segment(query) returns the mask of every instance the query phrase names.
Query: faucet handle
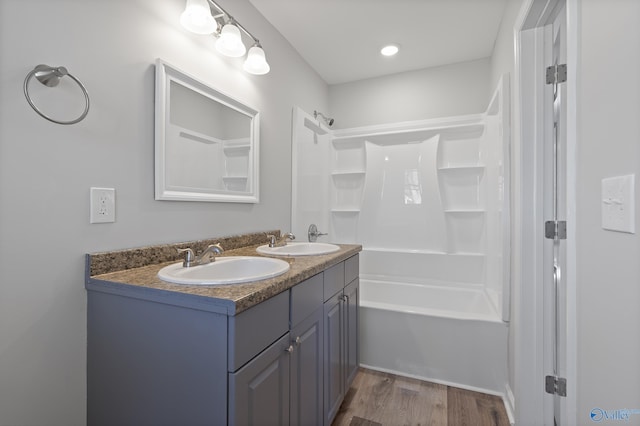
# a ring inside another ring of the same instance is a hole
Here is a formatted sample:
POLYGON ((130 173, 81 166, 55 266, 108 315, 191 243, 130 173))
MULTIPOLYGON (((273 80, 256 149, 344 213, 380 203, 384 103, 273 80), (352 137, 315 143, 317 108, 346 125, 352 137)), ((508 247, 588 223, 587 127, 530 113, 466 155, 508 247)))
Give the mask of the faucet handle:
POLYGON ((222 254, 224 251, 223 247, 218 243, 214 244, 212 244, 207 247, 206 251, 214 252, 214 253, 218 254, 222 254))
POLYGON ((195 255, 194 251, 190 248, 187 248, 183 249, 177 249, 177 250, 179 254, 184 253, 186 253, 185 258, 183 262, 183 266, 185 267, 189 267, 193 261, 195 257, 195 255))
POLYGON ((308 229, 308 238, 309 242, 315 242, 317 241, 317 237, 320 236, 328 235, 328 233, 323 233, 318 231, 317 227, 315 224, 311 224, 308 229))
POLYGON ((275 247, 276 245, 276 239, 275 235, 269 234, 267 234, 267 238, 269 239, 269 247, 275 247))

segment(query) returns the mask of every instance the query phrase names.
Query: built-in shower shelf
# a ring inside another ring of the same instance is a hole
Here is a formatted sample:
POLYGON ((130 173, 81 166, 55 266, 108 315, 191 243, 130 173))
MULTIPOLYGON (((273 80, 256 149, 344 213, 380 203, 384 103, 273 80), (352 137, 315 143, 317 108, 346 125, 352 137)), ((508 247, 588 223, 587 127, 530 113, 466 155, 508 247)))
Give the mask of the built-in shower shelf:
POLYGON ((437 169, 441 195, 445 211, 450 212, 474 212, 481 211, 485 205, 485 166, 477 162, 473 162, 457 161, 442 165, 437 169))
POLYGON ((449 165, 440 167, 437 169, 441 172, 467 172, 482 173, 486 166, 477 164, 475 165, 449 165))
POLYGON ((331 208, 331 213, 338 214, 356 214, 360 212, 360 208, 333 208, 332 210, 331 208))
POLYGON ((443 212, 450 214, 462 214, 462 215, 466 214, 475 215, 480 214, 484 214, 486 210, 482 209, 447 209, 443 212))
POLYGON ((364 141, 350 141, 342 142, 334 140, 332 141, 333 153, 333 160, 330 169, 334 170, 333 174, 343 172, 362 171, 366 170, 366 154, 364 141))
POLYGON ((446 253, 448 257, 449 256, 468 257, 478 258, 479 257, 486 257, 486 253, 476 252, 471 252, 459 251, 457 252, 450 252, 446 253))
POLYGON ((447 253, 447 255, 452 256, 481 257, 485 257, 485 253, 473 252, 459 251, 457 252, 453 252, 447 253))
POLYGON ((230 191, 247 191, 247 184, 248 176, 223 176, 222 178, 226 189, 230 191))
POLYGON ((226 154, 233 153, 241 154, 245 153, 251 149, 250 145, 246 144, 248 145, 236 145, 224 146, 223 150, 226 154))
POLYGON ((170 126, 176 131, 179 137, 190 140, 207 144, 215 144, 223 142, 221 139, 189 129, 174 125, 170 126))
POLYGON ((360 210, 365 178, 365 171, 357 167, 353 168, 345 168, 336 168, 331 174, 333 182, 330 194, 332 200, 331 204, 333 207, 332 211, 336 210, 343 212, 359 212, 360 210))
POLYGON ((364 148, 365 139, 361 138, 353 138, 350 137, 346 138, 335 138, 331 141, 335 149, 360 149, 364 148))
POLYGON ((366 172, 365 170, 346 170, 342 171, 334 171, 330 174, 335 177, 358 177, 363 176, 367 173, 366 172))
POLYGON ((247 155, 251 147, 250 138, 238 138, 236 139, 228 139, 223 142, 223 150, 226 155, 247 155))

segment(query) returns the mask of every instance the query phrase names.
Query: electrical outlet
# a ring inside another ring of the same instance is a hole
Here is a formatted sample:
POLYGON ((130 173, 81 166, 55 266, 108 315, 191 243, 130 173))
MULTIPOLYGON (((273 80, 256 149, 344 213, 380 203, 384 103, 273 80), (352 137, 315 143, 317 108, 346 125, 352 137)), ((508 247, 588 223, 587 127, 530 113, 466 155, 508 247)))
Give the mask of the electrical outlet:
POLYGON ((90 187, 90 223, 108 223, 115 222, 115 188, 102 188, 90 187))

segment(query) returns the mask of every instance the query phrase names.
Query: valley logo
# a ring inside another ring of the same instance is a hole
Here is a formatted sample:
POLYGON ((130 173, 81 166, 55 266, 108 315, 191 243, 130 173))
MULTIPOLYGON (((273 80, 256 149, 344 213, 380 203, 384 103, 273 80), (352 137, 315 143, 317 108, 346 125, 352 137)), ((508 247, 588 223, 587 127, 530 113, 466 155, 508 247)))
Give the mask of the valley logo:
POLYGON ((593 422, 616 421, 622 421, 629 422, 631 415, 640 414, 640 409, 624 409, 608 410, 604 410, 600 408, 593 408, 590 412, 590 417, 593 422))

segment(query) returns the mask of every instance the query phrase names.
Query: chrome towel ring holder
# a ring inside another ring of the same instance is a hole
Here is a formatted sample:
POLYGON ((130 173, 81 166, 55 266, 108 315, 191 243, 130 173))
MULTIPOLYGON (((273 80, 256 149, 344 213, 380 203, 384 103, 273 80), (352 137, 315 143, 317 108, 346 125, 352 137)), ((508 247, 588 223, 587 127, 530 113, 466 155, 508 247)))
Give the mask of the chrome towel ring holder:
POLYGON ((24 93, 28 103, 40 116, 52 122, 63 125, 68 125, 77 123, 84 119, 88 113, 90 105, 90 101, 88 93, 85 87, 78 79, 68 72, 66 68, 62 66, 58 67, 53 67, 46 65, 40 64, 27 74, 23 86, 24 93), (85 100, 85 108, 82 114, 76 119, 68 121, 60 121, 49 117, 39 110, 32 100, 29 93, 28 88, 29 81, 34 75, 39 82, 48 87, 54 87, 58 85, 62 77, 67 76, 76 82, 83 92, 85 100))

